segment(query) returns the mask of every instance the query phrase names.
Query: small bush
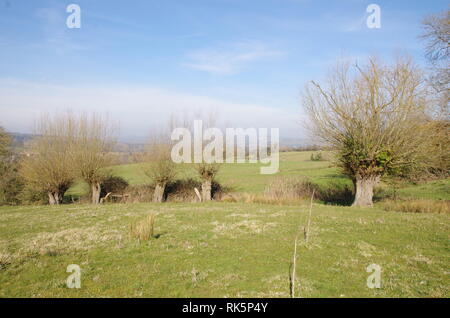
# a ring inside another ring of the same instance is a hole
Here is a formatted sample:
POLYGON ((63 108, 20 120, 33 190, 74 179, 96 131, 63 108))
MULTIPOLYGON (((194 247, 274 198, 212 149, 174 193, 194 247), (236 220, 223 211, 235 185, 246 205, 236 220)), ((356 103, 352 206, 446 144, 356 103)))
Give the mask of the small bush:
POLYGON ((125 191, 129 185, 127 181, 121 177, 115 176, 109 176, 102 182, 101 187, 101 193, 100 197, 105 197, 108 193, 119 194, 124 194, 125 191))
POLYGON ((384 210, 389 211, 407 212, 416 213, 437 213, 446 214, 450 213, 450 201, 448 200, 443 201, 437 200, 433 200, 418 199, 414 200, 398 200, 394 201, 392 200, 386 201, 381 203, 384 210))
POLYGON ((316 154, 312 153, 310 159, 312 161, 322 161, 324 160, 323 157, 322 153, 320 152, 316 154))
POLYGON ((129 203, 150 202, 152 202, 153 198, 154 190, 154 185, 144 184, 142 185, 135 185, 129 186, 123 191, 128 195, 124 200, 124 202, 129 203))
POLYGON ((3 177, 5 178, 0 182, 0 205, 17 205, 21 203, 21 194, 24 188, 24 182, 20 176, 16 172, 11 175, 3 177))
POLYGON ((136 238, 140 241, 146 241, 154 237, 154 225, 156 216, 154 213, 150 213, 147 217, 142 220, 139 221, 131 224, 130 227, 130 235, 132 238, 136 238))
POLYGON ((28 205, 40 205, 47 204, 48 202, 48 197, 47 193, 28 185, 25 185, 25 186, 22 190, 18 196, 19 201, 20 200, 21 204, 28 205))

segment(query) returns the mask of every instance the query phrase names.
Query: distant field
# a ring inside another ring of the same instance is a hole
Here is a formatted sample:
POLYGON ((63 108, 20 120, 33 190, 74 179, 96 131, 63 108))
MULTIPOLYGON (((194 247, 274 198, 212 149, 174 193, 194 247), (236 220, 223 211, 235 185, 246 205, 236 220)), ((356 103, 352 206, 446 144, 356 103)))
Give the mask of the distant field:
MULTIPOLYGON (((262 164, 223 164, 217 178, 220 183, 230 188, 235 192, 258 193, 262 193, 268 183, 275 178, 282 177, 307 177, 315 183, 324 186, 331 186, 334 184, 346 184, 351 185, 350 179, 340 173, 338 168, 334 167, 330 160, 331 154, 324 151, 324 158, 329 160, 319 161, 310 161, 311 153, 318 153, 306 151, 307 152, 286 152, 280 153, 280 170, 278 174, 272 175, 261 175, 259 170, 262 164)), ((414 185, 406 183, 398 190, 398 196, 407 197, 431 199, 441 199, 450 200, 450 179, 445 180, 435 181, 414 185)), ((145 174, 140 164, 129 164, 125 165, 115 166, 111 168, 113 173, 126 179, 130 184, 134 185, 150 183, 151 181, 145 174)), ((69 190, 66 194, 75 196, 86 194, 88 190, 87 186, 83 182, 79 182, 69 190)), ((180 165, 179 174, 179 178, 197 177, 195 172, 191 165, 180 165)), ((386 185, 382 185, 388 192, 392 190, 386 185)))
MULTIPOLYGON (((289 297, 289 273, 295 238, 306 223, 308 211, 307 206, 288 206, 224 203, 217 202, 205 204, 111 204, 99 206, 88 205, 0 207, 0 297, 289 297), (142 218, 151 211, 157 213, 156 232, 160 237, 141 244, 128 236, 130 223, 142 218), (68 289, 65 284, 68 274, 65 270, 69 264, 78 264, 81 268, 81 289, 68 289)), ((450 224, 448 215, 386 212, 378 209, 360 209, 314 204, 310 240, 307 246, 300 235, 297 269, 297 289, 301 297, 450 297, 449 258, 449 242, 450 224), (382 269, 380 289, 369 289, 366 285, 368 274, 365 269, 371 264, 379 264, 382 269)))

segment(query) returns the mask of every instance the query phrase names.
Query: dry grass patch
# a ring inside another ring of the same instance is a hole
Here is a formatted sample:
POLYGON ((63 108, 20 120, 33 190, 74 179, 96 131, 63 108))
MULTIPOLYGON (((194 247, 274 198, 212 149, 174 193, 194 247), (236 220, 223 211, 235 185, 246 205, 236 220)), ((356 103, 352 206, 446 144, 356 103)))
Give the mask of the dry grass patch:
POLYGON ((86 228, 74 228, 62 230, 55 233, 46 232, 40 233, 35 237, 29 240, 25 246, 23 251, 30 253, 37 253, 41 255, 48 255, 53 256, 69 252, 87 250, 102 243, 121 240, 122 234, 116 230, 109 230, 103 231, 96 227, 90 227, 86 228))
POLYGON ((144 219, 137 222, 132 223, 130 226, 130 235, 132 238, 136 238, 140 241, 147 241, 153 237, 154 237, 154 226, 156 217, 156 213, 151 213, 144 218, 144 219))
POLYGON ((12 255, 6 252, 0 252, 0 270, 2 270, 4 269, 12 263, 12 255))
POLYGON ((211 223, 215 226, 213 232, 217 234, 234 236, 236 234, 246 233, 259 234, 264 232, 269 229, 276 227, 278 223, 270 222, 265 222, 258 220, 243 220, 243 221, 232 223, 220 223, 216 221, 211 223))
POLYGON ((384 210, 389 211, 407 212, 418 213, 431 213, 450 214, 450 201, 448 200, 441 201, 435 200, 429 200, 421 199, 419 200, 404 200, 390 201, 386 201, 382 203, 384 210))

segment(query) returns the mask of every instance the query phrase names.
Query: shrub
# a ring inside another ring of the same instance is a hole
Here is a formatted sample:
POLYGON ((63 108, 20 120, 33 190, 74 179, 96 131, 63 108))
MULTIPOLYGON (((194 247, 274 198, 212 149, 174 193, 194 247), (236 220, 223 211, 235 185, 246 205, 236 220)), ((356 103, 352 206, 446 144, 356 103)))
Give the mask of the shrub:
POLYGON ((42 205, 48 203, 48 194, 43 190, 33 187, 32 185, 26 184, 18 196, 18 200, 19 200, 21 204, 30 205, 34 204, 38 205, 42 205))
POLYGON ((120 194, 124 194, 124 192, 127 188, 129 185, 127 181, 121 177, 115 176, 108 176, 108 177, 104 179, 101 185, 101 196, 99 197, 104 197, 109 193, 120 194))
POLYGON ((0 205, 17 205, 21 203, 20 195, 24 188, 24 180, 20 176, 17 171, 14 167, 8 167, 13 170, 9 170, 9 172, 1 173, 0 180, 0 205))
POLYGON ((142 220, 135 222, 130 225, 130 235, 132 238, 136 238, 140 241, 146 241, 154 237, 154 225, 156 216, 154 213, 150 213, 149 215, 142 220))
POLYGON ((151 202, 152 202, 153 198, 154 190, 154 186, 152 185, 147 184, 143 184, 141 185, 131 185, 127 187, 124 191, 127 195, 127 196, 123 201, 127 203, 151 202))
POLYGON ((310 159, 312 161, 322 161, 324 160, 323 157, 322 153, 320 152, 316 154, 312 153, 310 159))

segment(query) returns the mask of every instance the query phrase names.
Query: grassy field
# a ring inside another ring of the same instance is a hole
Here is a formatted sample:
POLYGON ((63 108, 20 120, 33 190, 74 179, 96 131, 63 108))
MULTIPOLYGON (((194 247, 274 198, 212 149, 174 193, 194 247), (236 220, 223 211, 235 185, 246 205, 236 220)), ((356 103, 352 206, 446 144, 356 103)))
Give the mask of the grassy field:
MULTIPOLYGON (((259 170, 262 164, 223 164, 220 169, 217 179, 223 185, 236 192, 257 193, 262 193, 268 183, 275 178, 284 177, 306 177, 315 183, 323 186, 327 186, 331 184, 351 185, 351 181, 345 176, 340 173, 338 168, 334 166, 330 160, 332 156, 330 153, 325 153, 324 158, 329 160, 319 161, 311 161, 310 157, 313 152, 306 151, 304 152, 286 152, 280 153, 280 172, 274 175, 261 175, 259 170)), ((431 199, 441 199, 450 200, 450 179, 424 183, 419 185, 405 184, 398 190, 398 195, 407 197, 431 199)), ((138 164, 129 164, 111 167, 111 170, 114 175, 120 176, 127 180, 131 185, 135 185, 151 183, 150 178, 144 174, 142 165, 138 164)), ((178 178, 197 178, 196 172, 191 165, 180 165, 178 178)), ((79 182, 69 190, 66 195, 71 196, 77 196, 86 194, 89 189, 83 182, 79 182)), ((383 187, 391 190, 385 183, 383 187)))
MULTIPOLYGON (((3 254, 8 253, 10 261, 0 272, 0 296, 5 297, 275 297, 289 297, 289 270, 292 259, 294 240, 300 227, 307 223, 308 206, 275 206, 271 205, 215 203, 207 204, 169 204, 106 205, 97 207, 80 205, 60 207, 15 207, 1 208, 1 247, 3 254), (142 218, 151 211, 157 213, 156 232, 160 236, 142 244, 129 237, 129 226, 133 220, 142 218), (82 289, 68 289, 65 285, 68 264, 79 264, 82 271, 82 289)), ((450 229, 448 215, 395 213, 372 209, 358 209, 314 205, 310 242, 300 242, 297 277, 299 297, 450 297, 449 261, 449 237, 450 229), (382 266, 382 289, 368 289, 366 267, 373 263, 382 266)))
MULTIPOLYGON (((310 241, 305 243, 302 230, 306 224, 309 210, 308 202, 291 205, 279 205, 212 202, 208 203, 168 203, 108 204, 97 206, 77 204, 69 204, 56 207, 38 206, 0 207, 0 297, 289 297, 289 274, 293 256, 295 238, 299 237, 296 285, 297 297, 450 297, 450 223, 448 214, 387 212, 379 205, 367 209, 325 205, 317 202, 313 205, 310 241), (130 225, 143 219, 151 212, 156 214, 155 233, 157 237, 145 242, 140 242, 130 236, 130 225), (78 264, 81 269, 81 289, 66 288, 68 264, 78 264), (369 274, 366 269, 372 263, 382 267, 380 289, 369 289, 366 284, 369 274)), ((350 182, 326 161, 314 162, 309 160, 310 153, 283 153, 280 174, 286 176, 307 176, 319 184, 346 183, 350 182)), ((262 192, 273 176, 259 175, 258 165, 223 165, 219 180, 234 190, 252 193, 262 192)), ((406 184, 399 191, 403 196, 423 197, 449 200, 449 179, 416 185, 406 184)), ((113 167, 114 172, 124 177, 132 184, 142 184, 150 182, 137 164, 113 167)), ((83 184, 79 183, 71 189, 72 194, 84 192, 83 184)), ((193 176, 193 169, 184 169, 183 177, 193 176)))

